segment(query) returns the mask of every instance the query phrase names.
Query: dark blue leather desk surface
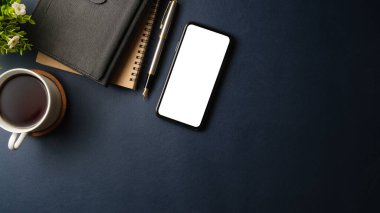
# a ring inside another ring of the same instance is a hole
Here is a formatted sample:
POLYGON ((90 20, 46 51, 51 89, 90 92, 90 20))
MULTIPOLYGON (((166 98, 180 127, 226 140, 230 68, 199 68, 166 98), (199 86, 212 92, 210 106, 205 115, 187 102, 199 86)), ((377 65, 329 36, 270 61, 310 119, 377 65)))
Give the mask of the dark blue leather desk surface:
MULTIPOLYGON (((267 0, 237 1, 224 0, 216 1, 199 1, 180 1, 180 8, 163 56, 155 89, 148 101, 144 102, 141 95, 142 80, 137 92, 115 87, 105 88, 84 78, 39 65, 34 62, 36 52, 31 52, 22 57, 15 55, 0 56, 1 72, 14 67, 38 68, 51 72, 61 80, 68 94, 69 108, 63 124, 50 135, 40 138, 28 138, 19 151, 13 153, 7 149, 8 132, 0 131, 0 212, 380 212, 380 149, 379 118, 380 28, 379 3, 368 1, 315 1, 293 0, 289 1, 267 0), (196 132, 157 118, 155 114, 155 107, 173 56, 176 43, 184 26, 191 20, 223 31, 233 37, 233 48, 205 131, 196 132)), ((28 0, 28 8, 35 6, 36 2, 28 0)), ((160 9, 162 14, 166 1, 160 9)))

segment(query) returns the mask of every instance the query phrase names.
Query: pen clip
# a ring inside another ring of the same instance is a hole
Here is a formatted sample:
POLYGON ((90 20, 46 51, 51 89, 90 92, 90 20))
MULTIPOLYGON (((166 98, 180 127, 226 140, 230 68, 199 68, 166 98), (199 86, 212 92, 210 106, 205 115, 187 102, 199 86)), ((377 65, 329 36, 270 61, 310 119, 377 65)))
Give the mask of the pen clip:
POLYGON ((164 23, 166 19, 167 14, 169 10, 169 9, 173 3, 173 1, 170 1, 170 2, 167 7, 165 11, 162 19, 160 25, 160 29, 161 31, 164 25, 164 23))

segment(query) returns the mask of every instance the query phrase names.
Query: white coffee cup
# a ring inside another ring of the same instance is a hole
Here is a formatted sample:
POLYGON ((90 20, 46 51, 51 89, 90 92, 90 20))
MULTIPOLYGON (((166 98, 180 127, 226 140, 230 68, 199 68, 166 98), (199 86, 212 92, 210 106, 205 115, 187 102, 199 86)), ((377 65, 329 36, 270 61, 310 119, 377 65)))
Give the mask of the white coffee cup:
POLYGON ((12 133, 8 143, 8 148, 11 150, 17 150, 24 140, 25 137, 28 133, 41 131, 46 129, 56 122, 58 120, 61 110, 62 101, 61 98, 61 94, 58 88, 54 82, 46 77, 36 73, 30 70, 21 68, 15 68, 7 71, 0 75, 0 92, 3 87, 4 83, 11 78, 17 75, 27 75, 32 76, 36 78, 41 81, 45 89, 47 98, 47 106, 45 111, 42 117, 32 125, 25 127, 19 127, 12 124, 3 119, 3 117, 0 112, 0 127, 12 133))

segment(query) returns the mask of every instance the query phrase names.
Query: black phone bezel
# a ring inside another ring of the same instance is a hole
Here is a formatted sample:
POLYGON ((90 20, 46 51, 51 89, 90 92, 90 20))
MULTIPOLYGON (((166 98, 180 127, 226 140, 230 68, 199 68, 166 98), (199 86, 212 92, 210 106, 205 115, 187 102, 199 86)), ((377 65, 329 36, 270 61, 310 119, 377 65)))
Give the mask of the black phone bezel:
POLYGON ((210 100, 214 97, 215 93, 215 88, 220 79, 221 73, 223 69, 231 44, 231 37, 228 35, 219 31, 212 29, 213 28, 203 26, 203 25, 192 22, 189 22, 185 27, 183 31, 180 39, 176 47, 175 55, 171 64, 170 69, 168 74, 157 105, 156 108, 156 114, 158 117, 181 125, 198 131, 204 128, 205 118, 207 113, 208 113, 210 105, 210 100), (203 114, 201 122, 199 126, 192 126, 188 124, 179 121, 159 114, 159 110, 164 93, 165 95, 166 88, 171 76, 173 69, 174 66, 176 62, 178 54, 181 48, 183 40, 186 34, 187 30, 190 25, 192 25, 206 29, 214 32, 228 37, 229 38, 229 42, 225 56, 223 60, 222 65, 218 73, 217 78, 213 86, 213 88, 209 99, 206 108, 205 113, 203 114))

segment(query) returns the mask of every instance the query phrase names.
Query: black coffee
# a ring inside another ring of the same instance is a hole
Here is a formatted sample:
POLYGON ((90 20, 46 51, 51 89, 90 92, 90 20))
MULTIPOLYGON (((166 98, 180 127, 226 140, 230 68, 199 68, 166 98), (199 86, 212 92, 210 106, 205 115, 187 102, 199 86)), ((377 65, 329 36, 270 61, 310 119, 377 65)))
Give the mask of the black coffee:
POLYGON ((7 80, 0 89, 0 114, 4 120, 13 125, 19 127, 27 127, 32 125, 39 121, 43 116, 47 108, 48 101, 47 98, 47 93, 43 83, 38 79, 32 76, 20 74, 13 77, 7 80))

